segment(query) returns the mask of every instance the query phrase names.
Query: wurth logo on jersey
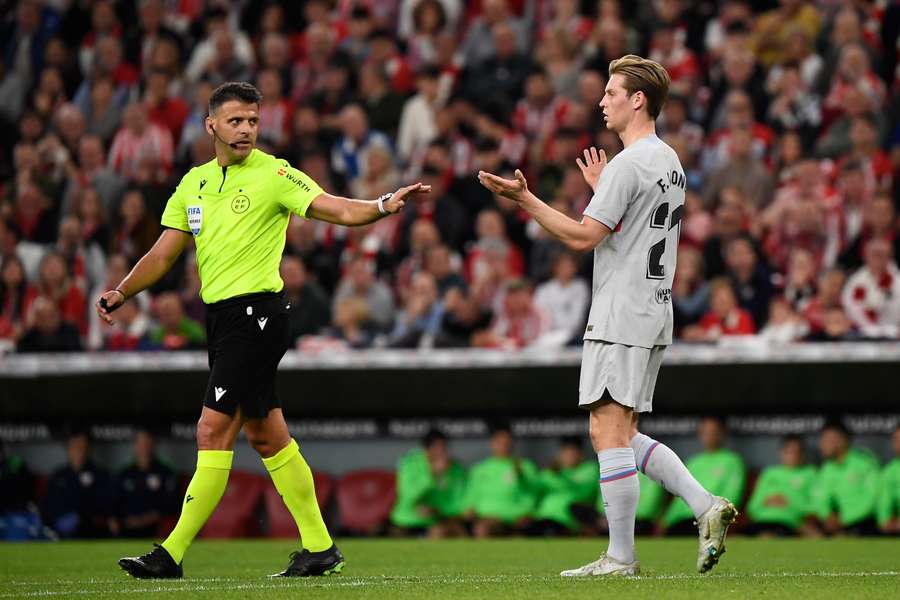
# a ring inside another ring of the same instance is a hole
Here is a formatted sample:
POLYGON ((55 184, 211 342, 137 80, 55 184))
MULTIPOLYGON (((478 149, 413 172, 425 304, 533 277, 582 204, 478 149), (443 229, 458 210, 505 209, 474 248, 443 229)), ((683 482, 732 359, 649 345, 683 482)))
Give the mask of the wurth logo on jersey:
POLYGON ((300 187, 305 191, 310 191, 311 189, 309 185, 300 178, 295 176, 289 172, 284 168, 279 168, 277 174, 286 178, 296 184, 300 187))

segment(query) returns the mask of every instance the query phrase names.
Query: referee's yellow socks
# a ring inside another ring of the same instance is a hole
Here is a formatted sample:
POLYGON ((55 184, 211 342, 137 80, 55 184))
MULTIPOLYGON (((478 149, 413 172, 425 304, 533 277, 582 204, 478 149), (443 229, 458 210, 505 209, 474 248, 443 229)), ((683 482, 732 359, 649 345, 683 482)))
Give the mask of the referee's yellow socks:
POLYGON ((333 543, 321 515, 316 498, 312 473, 310 468, 302 456, 296 441, 292 439, 290 443, 273 456, 268 458, 262 458, 275 486, 296 522, 300 533, 302 547, 313 553, 329 549, 333 543))
POLYGON ((201 450, 198 453, 197 467, 186 492, 181 514, 175 527, 166 540, 161 544, 177 563, 181 563, 187 549, 197 534, 209 518, 224 494, 233 460, 233 451, 201 450))

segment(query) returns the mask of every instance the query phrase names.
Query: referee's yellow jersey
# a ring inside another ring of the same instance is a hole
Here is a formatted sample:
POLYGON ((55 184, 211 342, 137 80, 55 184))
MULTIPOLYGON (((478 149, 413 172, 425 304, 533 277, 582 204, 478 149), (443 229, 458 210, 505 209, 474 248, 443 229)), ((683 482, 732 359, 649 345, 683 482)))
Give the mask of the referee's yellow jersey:
POLYGON ((320 186, 304 173, 290 166, 287 162, 254 148, 243 162, 225 167, 220 166, 215 159, 192 169, 184 176, 166 205, 161 221, 163 226, 193 234, 197 250, 197 261, 201 283, 200 297, 207 304, 242 295, 261 292, 279 292, 283 287, 279 266, 285 244, 287 226, 292 212, 304 217, 313 199, 322 192, 320 186))

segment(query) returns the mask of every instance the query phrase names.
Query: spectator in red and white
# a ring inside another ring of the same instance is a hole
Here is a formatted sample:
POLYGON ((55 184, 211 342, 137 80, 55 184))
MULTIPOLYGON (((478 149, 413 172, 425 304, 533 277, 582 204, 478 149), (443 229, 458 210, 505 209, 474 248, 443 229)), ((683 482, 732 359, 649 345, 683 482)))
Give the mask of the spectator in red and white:
POLYGON ((442 243, 439 231, 433 221, 422 218, 415 221, 410 227, 409 244, 409 253, 394 270, 394 286, 397 298, 402 302, 406 299, 415 274, 425 269, 425 256, 429 249, 442 243))
POLYGON ((15 195, 10 217, 20 232, 22 240, 39 244, 45 244, 53 242, 56 237, 56 222, 58 214, 50 199, 39 186, 32 182, 27 173, 21 172, 17 177, 15 187, 12 191, 15 195))
POLYGON ((470 294, 480 307, 493 313, 497 313, 500 309, 505 285, 511 278, 509 271, 509 244, 497 239, 488 239, 479 244, 480 260, 476 263, 476 267, 467 279, 470 287, 470 294))
POLYGON ((436 112, 442 105, 444 99, 439 96, 439 84, 440 70, 436 67, 429 66, 424 68, 417 74, 415 82, 418 92, 405 103, 400 119, 397 137, 397 155, 403 165, 409 164, 414 156, 424 151, 425 147, 436 137, 437 131, 435 120, 436 112))
POLYGON ((4 256, 0 268, 0 340, 11 340, 14 344, 24 332, 28 299, 37 296, 36 291, 26 278, 23 264, 16 255, 4 256))
MULTIPOLYGON (((465 5, 461 0, 400 0, 398 34, 406 41, 415 55, 415 48, 420 45, 422 36, 433 35, 446 30, 455 33, 459 28, 465 5)), ((425 63, 431 63, 433 58, 429 58, 427 52, 418 51, 425 63)))
MULTIPOLYGON (((366 155, 365 175, 353 181, 350 186, 351 194, 356 198, 376 198, 396 190, 400 184, 401 175, 394 162, 394 158, 389 149, 379 146, 373 146, 366 155)), ((378 222, 377 227, 381 228, 383 223, 393 230, 398 226, 399 220, 389 226, 386 219, 378 222)))
POLYGON ((305 50, 299 60, 295 61, 291 75, 292 82, 291 99, 296 102, 302 101, 321 90, 323 85, 323 76, 336 52, 337 40, 335 34, 329 26, 319 23, 312 23, 307 26, 305 33, 305 50))
POLYGON ((868 241, 865 247, 865 261, 863 266, 849 277, 843 292, 843 304, 848 316, 864 337, 896 339, 900 334, 900 273, 893 257, 893 248, 887 240, 876 238, 868 241))
POLYGON ((405 58, 400 52, 393 34, 384 29, 377 29, 369 35, 369 53, 368 62, 382 66, 393 90, 401 94, 408 94, 413 90, 414 78, 414 73, 405 58))
MULTIPOLYGON (((606 126, 603 120, 602 111, 596 110, 605 93, 606 76, 597 70, 586 68, 580 71, 577 84, 578 90, 574 101, 588 116, 588 130, 597 131, 606 126)), ((657 122, 659 127, 663 127, 664 116, 657 122)))
POLYGON ((767 321, 769 303, 774 293, 774 288, 768 266, 760 260, 753 240, 750 236, 744 235, 736 238, 729 243, 726 250, 726 265, 728 269, 728 276, 732 283, 740 307, 747 310, 753 319, 754 323, 760 326, 767 321))
POLYGON ((301 337, 297 343, 297 349, 304 353, 317 354, 325 351, 359 349, 363 349, 371 347, 375 338, 370 311, 371 305, 367 304, 366 300, 358 296, 349 296, 335 299, 331 326, 323 330, 320 335, 312 335, 301 337))
POLYGON ((674 325, 679 332, 683 327, 696 323, 708 311, 710 291, 709 286, 704 277, 704 267, 702 255, 697 248, 690 245, 680 245, 677 257, 677 266, 672 289, 672 299, 674 315, 674 325))
POLYGON ((841 266, 848 270, 855 270, 864 263, 865 248, 869 241, 875 239, 882 239, 888 242, 892 247, 892 256, 900 256, 900 231, 898 231, 898 221, 895 207, 890 197, 883 193, 874 197, 863 209, 863 218, 861 230, 856 238, 847 241, 846 250, 840 255, 839 260, 841 266))
POLYGON ((489 310, 482 307, 474 297, 467 295, 463 289, 458 287, 452 287, 442 296, 445 310, 440 330, 435 339, 435 347, 444 348, 451 348, 478 347, 487 346, 493 339, 490 329, 493 313, 489 310))
POLYGON ((555 94, 548 75, 541 67, 535 67, 525 80, 524 91, 524 97, 518 101, 512 119, 513 127, 527 138, 529 143, 538 147, 543 147, 548 139, 552 138, 563 122, 570 107, 570 100, 555 94))
POLYGON ((685 327, 681 336, 687 341, 715 341, 724 336, 741 335, 750 335, 756 333, 756 328, 752 317, 749 312, 739 307, 732 284, 728 279, 718 278, 710 281, 710 304, 711 310, 704 315, 698 324, 685 327))
POLYGON ((767 207, 772 201, 774 196, 774 181, 765 163, 754 155, 752 132, 746 128, 736 128, 730 132, 728 143, 728 155, 718 168, 711 172, 705 184, 703 193, 705 206, 710 206, 723 189, 727 187, 739 189, 750 204, 755 210, 760 211, 767 207))
POLYGON ((346 23, 347 29, 346 35, 342 37, 338 45, 338 50, 350 58, 353 64, 358 66, 363 64, 368 58, 370 52, 368 38, 377 26, 368 7, 364 5, 358 5, 353 7, 348 17, 340 20, 346 23))
POLYGON ((126 107, 123 117, 123 125, 116 134, 109 152, 109 164, 118 174, 127 180, 134 179, 139 163, 144 156, 156 157, 167 172, 171 170, 174 159, 174 148, 172 136, 169 130, 149 121, 146 106, 134 101, 126 107))
POLYGON ((79 104, 79 98, 85 98, 88 93, 91 79, 102 76, 111 77, 116 87, 116 98, 121 101, 139 81, 140 75, 138 70, 124 59, 122 44, 119 39, 111 36, 104 36, 97 41, 93 58, 88 68, 82 71, 91 78, 85 79, 75 96, 75 101, 79 104))
POLYGON ((681 224, 681 230, 682 240, 686 243, 694 245, 702 249, 713 233, 714 221, 712 214, 706 210, 699 194, 695 191, 687 189, 684 213, 681 224))
POLYGON ((302 336, 317 334, 331 322, 331 312, 330 299, 324 289, 310 276, 305 265, 301 259, 295 256, 285 255, 282 259, 280 267, 280 273, 283 280, 285 297, 292 306, 289 317, 289 327, 292 347, 302 336))
POLYGON ((776 176, 776 187, 781 188, 792 183, 796 175, 795 171, 805 157, 803 142, 798 133, 794 131, 787 131, 780 136, 773 151, 772 161, 773 165, 773 172, 776 176))
POLYGON ((769 307, 769 318, 767 323, 758 333, 759 337, 769 342, 777 344, 784 344, 803 340, 809 333, 809 325, 786 298, 780 297, 774 297, 771 301, 769 307))
POLYGON ((55 67, 46 67, 40 72, 37 84, 31 93, 31 104, 36 112, 46 120, 50 119, 58 108, 67 102, 68 98, 61 74, 55 67))
POLYGON ((565 251, 556 256, 553 265, 553 278, 537 286, 534 295, 534 303, 537 308, 549 317, 550 323, 547 330, 536 343, 548 347, 559 347, 581 337, 590 299, 590 292, 588 284, 578 276, 579 265, 578 256, 565 251))
POLYGON ((529 33, 531 25, 525 18, 517 18, 510 9, 508 0, 482 0, 482 13, 470 23, 467 30, 462 48, 464 64, 468 67, 481 63, 495 56, 497 51, 496 40, 496 25, 504 25, 511 35, 513 48, 511 54, 528 52, 530 46, 531 38, 529 33))
POLYGON ((807 341, 818 342, 856 341, 863 338, 856 328, 853 322, 847 315, 844 309, 839 306, 835 306, 827 309, 823 312, 821 328, 812 332, 806 339, 807 341))
MULTIPOLYGON (((64 320, 76 326, 81 335, 87 335, 87 304, 84 291, 77 286, 74 279, 69 271, 64 257, 56 251, 49 251, 41 260, 38 283, 35 288, 35 294, 46 298, 52 301, 64 320)), ((29 307, 34 298, 27 299, 29 307)))
POLYGON ((145 86, 143 101, 147 108, 149 120, 165 128, 170 132, 174 145, 179 143, 183 127, 190 110, 189 105, 181 98, 170 93, 172 78, 171 74, 162 68, 152 68, 145 74, 145 86))
POLYGON ((435 338, 439 332, 443 318, 444 309, 435 279, 428 271, 420 271, 413 276, 411 283, 402 308, 398 313, 392 330, 389 335, 389 346, 397 348, 425 348, 433 346, 435 338))
POLYGON ((823 330, 827 311, 834 309, 842 310, 842 291, 847 277, 841 268, 832 268, 824 271, 818 279, 817 293, 807 304, 802 313, 809 325, 813 333, 823 330))
POLYGON ((258 142, 269 153, 281 155, 288 143, 293 113, 292 104, 283 96, 281 76, 273 69, 263 69, 258 73, 256 81, 262 97, 259 107, 258 142))
MULTIPOLYGON (((471 63, 467 58, 463 81, 463 92, 474 102, 483 104, 485 99, 490 99, 510 107, 514 106, 516 100, 522 96, 523 85, 533 63, 530 55, 523 52, 517 42, 516 31, 507 21, 500 21, 491 28, 493 51, 484 58, 471 63)), ((498 2, 503 4, 504 0, 489 0, 493 3, 498 2)))
POLYGON ((21 353, 38 352, 74 352, 82 350, 77 327, 70 322, 62 318, 56 302, 48 297, 38 296, 31 304, 28 311, 27 329, 17 343, 17 351, 21 353))
MULTIPOLYGON (((127 258, 120 254, 111 254, 106 262, 106 271, 104 279, 89 290, 91 299, 98 298, 105 291, 114 288, 129 273, 131 266, 127 258)), ((95 350, 103 348, 107 345, 107 340, 112 332, 106 323, 92 310, 88 318, 88 332, 85 344, 88 349, 95 350)), ((148 294, 142 293, 132 298, 133 302, 125 303, 135 305, 138 313, 146 314, 150 306, 150 298, 148 294)), ((115 317, 118 321, 118 310, 115 317)))
MULTIPOLYGON (((271 31, 264 34, 259 42, 258 53, 258 70, 271 69, 276 71, 282 80, 283 90, 290 91, 292 86, 291 77, 291 52, 290 43, 286 35, 279 31, 271 31)), ((266 12, 274 10, 284 10, 279 5, 273 4, 267 7, 266 12)))
POLYGON ((113 236, 111 247, 111 252, 124 254, 130 262, 135 262, 143 256, 155 243, 159 234, 159 226, 155 216, 148 212, 144 195, 138 189, 131 189, 124 194, 119 209, 119 224, 113 236))
POLYGON ((512 279, 505 286, 503 296, 491 330, 495 347, 506 349, 517 349, 531 346, 550 330, 552 320, 535 304, 532 294, 531 283, 525 279, 512 279))
POLYGON ((233 30, 229 24, 229 14, 225 8, 211 7, 203 17, 205 36, 194 48, 185 71, 185 76, 188 82, 192 83, 221 69, 226 69, 230 72, 236 67, 243 69, 253 67, 255 60, 252 45, 247 35, 242 30, 233 30))
POLYGON ((65 151, 66 160, 77 152, 79 142, 86 133, 86 122, 84 116, 78 108, 72 103, 67 102, 59 107, 55 112, 53 122, 55 131, 58 139, 65 151))
POLYGON ((816 295, 817 265, 815 256, 807 249, 798 246, 790 251, 787 271, 784 276, 781 295, 784 300, 789 303, 792 309, 802 313, 816 295))
POLYGON ((336 322, 341 301, 347 298, 359 298, 366 304, 368 317, 380 330, 385 330, 393 323, 394 315, 394 301, 389 286, 375 278, 375 265, 364 254, 356 254, 346 265, 344 274, 334 294, 333 301, 333 313, 336 322))
POLYGON ((673 25, 656 28, 653 33, 650 45, 649 58, 663 65, 670 75, 672 89, 678 93, 691 94, 696 90, 700 76, 700 64, 692 50, 685 46, 683 35, 679 35, 677 30, 673 25))
POLYGON ((840 242, 839 223, 835 217, 834 210, 829 211, 819 199, 812 197, 804 197, 799 199, 782 213, 782 220, 768 232, 763 241, 763 247, 771 265, 779 272, 786 272, 790 251, 794 248, 803 248, 813 253, 818 265, 829 266, 834 264, 840 254, 840 242))
POLYGON ((66 215, 60 222, 56 249, 64 258, 68 266, 68 271, 72 276, 74 282, 85 292, 102 280, 105 270, 105 252, 95 243, 84 242, 82 231, 82 225, 80 219, 74 215, 66 215))
POLYGON ((497 143, 500 156, 507 166, 515 166, 522 165, 528 149, 528 142, 524 135, 516 131, 511 127, 508 110, 502 100, 492 100, 484 109, 484 111, 473 115, 473 123, 480 137, 492 139, 497 143))
POLYGON ((129 302, 122 305, 116 313, 115 322, 111 327, 105 326, 103 346, 92 349, 116 352, 129 351, 137 351, 153 349, 153 345, 149 340, 148 335, 152 325, 152 321, 149 315, 138 303, 129 302))
POLYGON ((397 249, 400 255, 405 255, 408 250, 411 227, 415 221, 421 219, 432 220, 439 232, 441 240, 452 248, 457 249, 462 247, 467 225, 465 210, 447 188, 448 173, 442 171, 435 165, 426 164, 419 177, 423 184, 431 186, 431 192, 416 199, 413 206, 407 206, 404 212, 397 249))
POLYGON ((538 29, 538 38, 541 42, 549 36, 559 33, 563 35, 577 46, 584 44, 589 38, 594 26, 593 20, 581 13, 581 3, 577 0, 554 0, 556 1, 542 3, 542 8, 549 9, 550 15, 539 14, 536 25, 538 29))
POLYGON ((849 87, 843 103, 843 113, 839 118, 831 123, 817 141, 815 147, 815 154, 822 157, 831 158, 838 158, 849 153, 854 145, 851 136, 851 130, 857 118, 873 119, 877 133, 876 139, 882 137, 881 133, 887 131, 887 123, 885 115, 877 108, 861 89, 857 87, 849 87))
POLYGON ((637 33, 623 22, 621 12, 617 2, 600 2, 600 12, 585 48, 586 55, 590 57, 587 64, 588 68, 596 70, 602 73, 608 73, 609 63, 639 47, 637 33), (611 13, 604 16, 604 12, 611 13))
POLYGON ((863 92, 875 110, 879 110, 884 104, 886 93, 885 85, 872 68, 870 56, 861 43, 850 43, 841 47, 836 70, 831 80, 831 84, 824 98, 823 107, 825 112, 826 122, 830 122, 843 113, 847 94, 852 88, 863 92))
POLYGON ((203 349, 206 345, 206 336, 204 328, 201 324, 186 315, 179 295, 174 292, 164 292, 157 297, 153 304, 153 309, 156 319, 156 325, 150 328, 147 334, 149 346, 159 349, 169 351, 203 349))
POLYGON ((860 161, 851 160, 843 162, 840 168, 836 187, 840 203, 841 226, 842 248, 846 249, 858 239, 861 234, 865 220, 865 210, 873 196, 872 190, 867 189, 865 176, 860 161))
POLYGON ((862 166, 866 188, 870 194, 878 190, 886 190, 891 189, 893 178, 893 167, 890 157, 881 147, 879 140, 880 136, 876 119, 873 115, 862 115, 853 119, 850 124, 849 138, 851 146, 849 152, 837 162, 836 171, 847 161, 858 161, 862 166))
POLYGON ((725 126, 714 131, 707 139, 706 147, 701 162, 703 170, 708 173, 713 171, 727 161, 730 149, 730 137, 735 130, 749 129, 752 136, 752 153, 755 158, 766 161, 775 140, 775 134, 769 127, 755 120, 753 107, 750 96, 742 90, 734 90, 729 93, 722 104, 725 112, 725 126))
POLYGON ((358 178, 365 176, 367 165, 366 155, 371 148, 376 147, 391 149, 392 145, 388 136, 381 132, 370 128, 366 114, 361 105, 357 104, 350 104, 341 110, 339 117, 342 135, 335 144, 332 150, 331 163, 332 169, 351 183, 358 178))
POLYGON ((82 72, 88 73, 94 61, 94 57, 99 40, 106 38, 114 38, 121 41, 123 37, 123 30, 115 11, 115 3, 111 0, 98 0, 92 5, 90 20, 91 28, 82 38, 79 50, 79 61, 82 72))

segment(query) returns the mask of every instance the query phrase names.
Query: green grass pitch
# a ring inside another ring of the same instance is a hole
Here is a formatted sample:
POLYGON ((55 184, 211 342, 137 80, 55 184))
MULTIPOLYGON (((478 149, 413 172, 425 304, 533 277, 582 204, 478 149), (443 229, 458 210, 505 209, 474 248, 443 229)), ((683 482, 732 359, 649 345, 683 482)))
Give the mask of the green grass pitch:
POLYGON ((185 559, 185 579, 164 582, 130 579, 115 565, 119 556, 139 554, 150 549, 147 541, 120 542, 9 543, 0 545, 0 599, 25 598, 126 598, 293 599, 365 599, 422 598, 447 600, 521 598, 562 600, 580 598, 654 598, 750 598, 799 600, 805 598, 900 598, 900 540, 881 539, 793 540, 759 540, 732 536, 721 564, 711 574, 700 576, 694 570, 697 543, 692 539, 640 539, 637 546, 643 570, 641 577, 621 579, 561 579, 557 572, 593 560, 605 546, 606 540, 499 540, 495 541, 343 540, 339 543, 348 561, 343 575, 312 579, 271 579, 266 576, 285 566, 292 547, 290 541, 197 541, 185 559))

